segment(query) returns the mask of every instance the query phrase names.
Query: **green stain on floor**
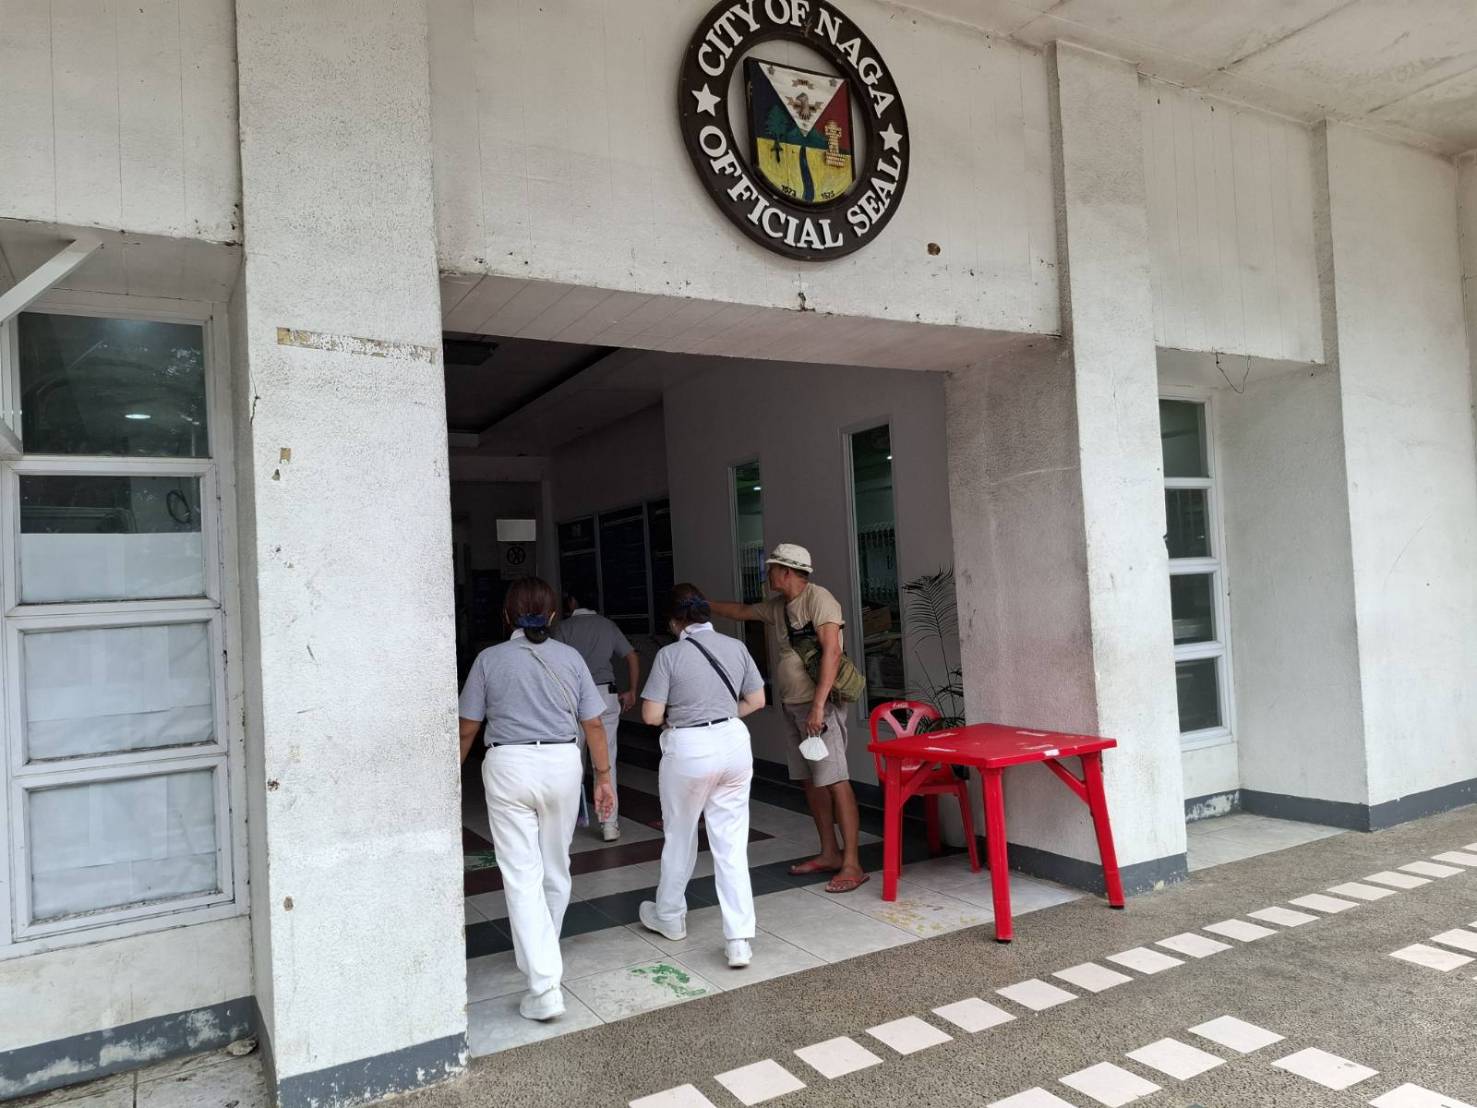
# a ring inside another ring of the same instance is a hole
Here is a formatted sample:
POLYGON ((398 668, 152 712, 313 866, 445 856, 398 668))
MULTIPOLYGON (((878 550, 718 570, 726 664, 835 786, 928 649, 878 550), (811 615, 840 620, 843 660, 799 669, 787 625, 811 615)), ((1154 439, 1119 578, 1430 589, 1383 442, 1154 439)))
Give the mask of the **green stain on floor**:
POLYGON ((647 979, 657 986, 669 990, 677 999, 689 999, 708 995, 705 988, 693 986, 689 974, 677 967, 662 963, 653 965, 638 967, 629 970, 633 975, 647 979))

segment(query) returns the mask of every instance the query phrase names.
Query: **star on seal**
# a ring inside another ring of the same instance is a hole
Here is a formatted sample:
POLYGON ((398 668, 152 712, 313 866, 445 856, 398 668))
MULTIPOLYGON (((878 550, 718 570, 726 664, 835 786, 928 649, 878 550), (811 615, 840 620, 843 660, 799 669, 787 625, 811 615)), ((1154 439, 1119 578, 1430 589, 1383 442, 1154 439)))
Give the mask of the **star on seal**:
POLYGON ((704 84, 700 90, 690 90, 697 101, 697 112, 716 116, 715 107, 721 98, 716 95, 712 94, 708 85, 704 84))

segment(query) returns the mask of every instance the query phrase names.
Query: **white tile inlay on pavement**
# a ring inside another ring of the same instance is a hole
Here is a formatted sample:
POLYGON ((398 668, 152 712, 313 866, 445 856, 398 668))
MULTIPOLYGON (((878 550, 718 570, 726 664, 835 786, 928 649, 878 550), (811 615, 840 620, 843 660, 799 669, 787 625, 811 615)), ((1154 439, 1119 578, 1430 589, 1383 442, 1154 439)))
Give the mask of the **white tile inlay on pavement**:
POLYGON ((902 1055, 908 1055, 951 1040, 952 1036, 915 1016, 909 1016, 867 1029, 869 1034, 902 1055))
POLYGON ((1107 960, 1145 974, 1156 974, 1183 964, 1183 961, 1145 947, 1137 947, 1109 956, 1107 960))
POLYGON ((1329 1089, 1342 1090, 1376 1075, 1378 1071, 1316 1048, 1308 1048, 1272 1062, 1274 1067, 1283 1069, 1329 1089))
POLYGON ((1223 1016, 1189 1029, 1194 1034, 1242 1054, 1251 1053, 1281 1040, 1284 1036, 1231 1016, 1223 1016))
POLYGON ((1165 1038, 1127 1054, 1129 1058, 1178 1080, 1188 1080, 1223 1063, 1224 1059, 1173 1038, 1165 1038))
POLYGON ((1418 861, 1397 867, 1399 870, 1423 876, 1435 878, 1445 878, 1465 872, 1461 868, 1427 861, 1418 861))
POLYGON ((1391 886, 1397 889, 1407 890, 1429 883, 1431 879, 1394 871, 1381 871, 1362 879, 1366 881, 1391 886))
POLYGON ((1032 979, 994 990, 1001 996, 1034 1011, 1041 1011, 1079 998, 1075 994, 1038 979, 1032 979))
POLYGON ((1252 942, 1276 934, 1276 930, 1238 919, 1230 919, 1216 923, 1205 925, 1202 929, 1208 932, 1244 942, 1252 942))
POLYGON ((1144 1078, 1111 1063, 1103 1062, 1059 1079, 1062 1083, 1110 1108, 1117 1108, 1159 1091, 1160 1087, 1144 1078))
POLYGON ((933 1009, 934 1013, 970 1034, 977 1033, 1016 1019, 1014 1015, 977 997, 973 997, 933 1009))
POLYGON ((1055 972, 1054 976, 1089 992, 1097 993, 1116 986, 1130 982, 1133 978, 1095 963, 1089 962, 1055 972))
POLYGON ((629 1108, 714 1108, 713 1103, 691 1084, 687 1084, 675 1088, 630 1101, 629 1108))
POLYGON ((1390 953, 1392 957, 1443 972, 1449 972, 1469 963, 1474 959, 1468 956, 1430 946, 1426 944, 1416 943, 1390 953))
POLYGON ((1477 932, 1457 928, 1440 933, 1432 937, 1432 941, 1470 953, 1477 953, 1477 932))
POLYGON ((1371 1108, 1473 1108, 1473 1106, 1451 1097, 1440 1094, 1416 1085, 1406 1083, 1370 1101, 1371 1108))
POLYGON ((1330 914, 1342 912, 1357 907, 1357 902, 1322 894, 1310 894, 1288 901, 1295 906, 1330 914))
POLYGON ((1350 882, 1330 887, 1329 892, 1338 896, 1347 897, 1367 901, 1376 901, 1396 894, 1397 890, 1389 888, 1358 882, 1350 882))
POLYGON ((744 1105, 753 1106, 804 1088, 805 1084, 772 1059, 765 1060, 717 1075, 715 1079, 735 1096, 744 1105))
POLYGON ((1249 917, 1287 927, 1295 927, 1314 922, 1320 917, 1310 914, 1278 906, 1274 906, 1247 913, 1249 917))
POLYGON ((989 1103, 986 1108, 1076 1108, 1072 1104, 1041 1088, 1036 1087, 1004 1099, 989 1103))
POLYGON ((1447 851, 1433 856, 1434 861, 1468 867, 1477 867, 1477 854, 1469 851, 1447 851))
POLYGON ((1230 945, 1192 932, 1187 932, 1155 942, 1159 946, 1198 959, 1231 949, 1230 945))
POLYGON ((834 1079, 882 1063, 881 1058, 849 1037, 843 1036, 796 1050, 796 1055, 827 1079, 834 1079))

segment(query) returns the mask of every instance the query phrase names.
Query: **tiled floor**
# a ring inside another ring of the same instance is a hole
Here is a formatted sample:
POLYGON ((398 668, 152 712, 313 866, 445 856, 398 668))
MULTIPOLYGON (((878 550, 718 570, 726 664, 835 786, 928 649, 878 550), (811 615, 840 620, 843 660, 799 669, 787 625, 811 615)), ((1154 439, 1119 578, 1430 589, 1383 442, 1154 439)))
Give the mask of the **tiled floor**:
POLYGON ((1188 849, 1188 868, 1192 872, 1281 850, 1344 833, 1341 829, 1242 813, 1235 813, 1225 816, 1192 822, 1187 825, 1188 849))
MULTIPOLYGON (((752 966, 736 972, 725 964, 720 914, 712 898, 689 897, 688 938, 674 943, 633 923, 636 902, 649 895, 659 875, 659 862, 649 861, 576 875, 564 942, 566 1015, 548 1024, 534 1024, 518 1015, 517 1002, 525 986, 509 949, 468 959, 470 1043, 473 1054, 487 1054, 678 1003, 992 921, 993 913, 988 873, 972 874, 962 853, 907 864, 896 902, 882 902, 880 873, 851 895, 825 894, 823 877, 809 884, 777 879, 763 869, 810 857, 815 851, 815 829, 809 815, 755 800, 751 802, 751 827, 769 837, 750 843, 749 859, 755 870, 757 928, 752 966)), ((1078 891, 1012 874, 1013 911, 1018 915, 1079 897, 1078 891)), ((467 917, 483 935, 507 916, 502 892, 486 892, 467 898, 467 917)), ((622 766, 622 785, 655 794, 656 773, 622 766)), ((590 829, 577 830, 575 851, 598 849, 598 840, 590 829)), ((693 888, 712 873, 711 855, 700 853, 693 888)), ((864 850, 880 841, 874 833, 859 837, 864 850)), ((623 821, 622 844, 631 835, 623 821)), ((659 835, 641 823, 640 832, 659 835)))

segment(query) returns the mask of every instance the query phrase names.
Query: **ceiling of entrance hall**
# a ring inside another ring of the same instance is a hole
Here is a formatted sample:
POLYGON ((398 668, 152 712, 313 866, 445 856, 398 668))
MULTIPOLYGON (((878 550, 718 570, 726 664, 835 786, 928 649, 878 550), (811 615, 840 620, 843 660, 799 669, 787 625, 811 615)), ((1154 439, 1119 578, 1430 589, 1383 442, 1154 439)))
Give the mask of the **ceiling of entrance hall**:
POLYGON ((1137 62, 1144 72, 1308 121, 1331 117, 1355 121, 1453 153, 1477 147, 1477 7, 1472 0, 908 0, 901 6, 963 23, 1037 47, 1062 38, 1137 62))

